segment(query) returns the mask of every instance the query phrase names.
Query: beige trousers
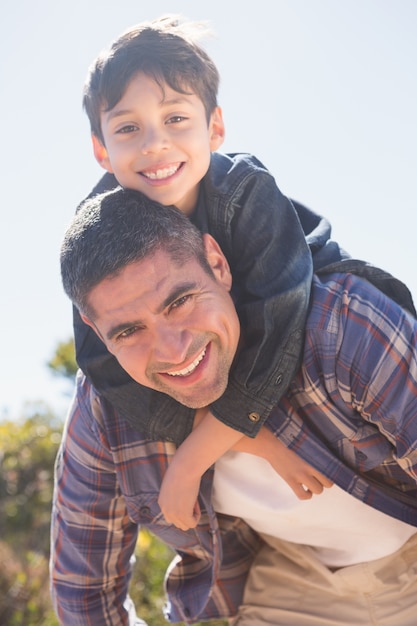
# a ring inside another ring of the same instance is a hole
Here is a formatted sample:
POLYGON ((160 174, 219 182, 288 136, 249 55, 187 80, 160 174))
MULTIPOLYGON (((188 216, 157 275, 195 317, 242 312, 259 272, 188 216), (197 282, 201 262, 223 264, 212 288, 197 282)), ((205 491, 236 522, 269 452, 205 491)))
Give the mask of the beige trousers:
MULTIPOLYGON (((236 626, 417 626, 417 533, 399 550, 390 556, 333 571, 321 564, 316 558, 313 550, 305 546, 283 541, 264 535, 266 543, 258 554, 251 568, 245 590, 244 599, 237 618, 232 623, 236 626)), ((377 529, 374 536, 377 541, 377 529)))

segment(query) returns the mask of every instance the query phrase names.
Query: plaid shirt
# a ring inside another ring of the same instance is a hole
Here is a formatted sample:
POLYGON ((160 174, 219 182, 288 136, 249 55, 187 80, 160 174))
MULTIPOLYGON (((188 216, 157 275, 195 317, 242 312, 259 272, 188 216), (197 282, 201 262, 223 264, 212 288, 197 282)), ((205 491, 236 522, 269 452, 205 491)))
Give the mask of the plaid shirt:
MULTIPOLYGON (((247 573, 260 542, 256 534, 240 519, 216 515, 210 500, 213 472, 209 470, 203 477, 200 491, 201 521, 196 529, 185 532, 165 523, 157 503, 162 476, 175 449, 172 443, 146 440, 113 410, 97 393, 83 376, 78 375, 76 396, 66 426, 56 468, 56 485, 52 524, 52 591, 59 620, 66 626, 97 624, 104 626, 128 624, 127 598, 130 568, 139 526, 145 526, 178 552, 167 577, 167 619, 189 623, 233 615, 239 606, 247 573)), ((331 275, 314 281, 311 307, 306 329, 303 364, 287 393, 274 410, 266 424, 286 445, 348 492, 372 506, 417 526, 417 340, 417 321, 368 283, 351 275, 331 275)))

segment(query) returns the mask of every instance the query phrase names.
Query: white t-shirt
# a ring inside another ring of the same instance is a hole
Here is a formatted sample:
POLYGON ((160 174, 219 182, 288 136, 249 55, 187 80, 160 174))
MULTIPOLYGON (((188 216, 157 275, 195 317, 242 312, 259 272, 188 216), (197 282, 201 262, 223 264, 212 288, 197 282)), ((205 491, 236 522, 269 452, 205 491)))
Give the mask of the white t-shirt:
POLYGON ((321 562, 330 567, 342 567, 383 557, 396 551, 417 531, 415 527, 395 519, 360 501, 335 485, 305 501, 299 500, 288 485, 264 459, 247 453, 227 452, 215 464, 213 495, 214 508, 218 512, 243 518, 254 530, 289 541, 307 545, 315 549, 321 562))

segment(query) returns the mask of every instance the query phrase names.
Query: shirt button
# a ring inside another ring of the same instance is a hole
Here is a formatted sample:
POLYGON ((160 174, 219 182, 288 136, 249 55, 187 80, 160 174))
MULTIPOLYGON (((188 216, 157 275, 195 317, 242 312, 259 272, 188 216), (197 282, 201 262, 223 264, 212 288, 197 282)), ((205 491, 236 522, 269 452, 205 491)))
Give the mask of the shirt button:
POLYGON ((255 412, 252 412, 248 414, 248 417, 250 421, 255 423, 259 421, 260 420, 260 416, 259 413, 255 412))
POLYGON ((145 516, 149 516, 150 514, 150 508, 147 506, 142 506, 140 509, 140 511, 141 515, 145 516))

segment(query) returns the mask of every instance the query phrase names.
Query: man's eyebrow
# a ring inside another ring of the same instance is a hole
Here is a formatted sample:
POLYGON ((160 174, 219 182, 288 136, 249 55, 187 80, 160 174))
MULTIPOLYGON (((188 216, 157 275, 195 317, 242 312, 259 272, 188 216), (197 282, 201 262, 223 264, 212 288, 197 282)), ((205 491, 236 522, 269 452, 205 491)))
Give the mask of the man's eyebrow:
POLYGON ((118 334, 124 331, 129 328, 136 326, 140 326, 141 325, 140 321, 136 320, 131 322, 127 321, 111 326, 105 336, 108 341, 112 341, 118 334))
MULTIPOLYGON (((196 281, 186 281, 188 282, 181 283, 174 286, 167 296, 157 308, 155 313, 159 314, 161 313, 178 298, 187 293, 196 289, 197 285, 196 281)), ((111 326, 106 335, 106 339, 110 341, 114 339, 115 336, 127 329, 134 326, 144 326, 143 322, 139 319, 123 322, 111 326)))
POLYGON ((189 281, 175 285, 171 291, 158 308, 157 311, 158 313, 162 313, 164 309, 174 302, 177 299, 186 293, 187 293, 196 289, 197 285, 196 281, 189 281))

